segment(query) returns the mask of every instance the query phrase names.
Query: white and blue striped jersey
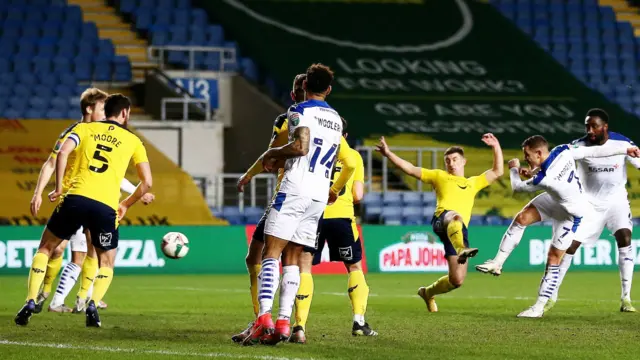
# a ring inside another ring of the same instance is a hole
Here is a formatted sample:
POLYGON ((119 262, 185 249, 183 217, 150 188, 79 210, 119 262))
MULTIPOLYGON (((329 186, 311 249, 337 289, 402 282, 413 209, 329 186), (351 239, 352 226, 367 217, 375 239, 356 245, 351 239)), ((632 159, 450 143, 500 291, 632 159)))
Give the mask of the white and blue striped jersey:
POLYGON ((279 191, 288 194, 309 197, 317 201, 327 202, 329 192, 332 170, 338 154, 342 133, 342 121, 340 115, 324 101, 314 100, 309 100, 292 106, 288 110, 289 139, 293 141, 293 134, 298 127, 309 127, 310 137, 309 151, 307 155, 286 160, 284 176, 279 191))
MULTIPOLYGON (((626 204, 628 195, 626 190, 627 176, 626 162, 630 163, 636 168, 640 168, 640 158, 632 158, 625 153, 613 156, 600 158, 584 158, 577 161, 577 169, 585 191, 590 202, 601 207, 608 207, 620 203, 626 204)), ((615 147, 632 147, 636 146, 630 139, 618 133, 612 132, 608 132, 609 138, 602 146, 615 147)), ((572 144, 582 146, 590 146, 584 136, 583 138, 575 140, 572 144)))
POLYGON ((601 146, 585 147, 574 144, 572 145, 559 145, 552 150, 546 160, 542 163, 538 172, 535 176, 525 182, 521 180, 517 170, 513 168, 510 172, 511 182, 513 190, 519 192, 535 192, 543 189, 570 214, 580 219, 590 208, 587 197, 584 193, 582 179, 576 168, 576 160, 595 157, 605 157, 617 155, 626 155, 628 146, 622 146, 618 144, 611 146, 601 146))

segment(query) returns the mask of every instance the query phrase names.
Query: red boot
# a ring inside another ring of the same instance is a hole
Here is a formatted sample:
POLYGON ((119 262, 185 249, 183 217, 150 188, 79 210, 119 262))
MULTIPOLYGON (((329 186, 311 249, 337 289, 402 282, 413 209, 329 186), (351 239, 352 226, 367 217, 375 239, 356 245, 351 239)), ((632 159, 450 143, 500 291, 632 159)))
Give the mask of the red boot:
POLYGON ((243 341, 243 345, 255 345, 259 343, 263 337, 274 333, 274 329, 275 327, 272 320, 271 313, 265 313, 259 317, 254 323, 252 327, 250 335, 243 341))

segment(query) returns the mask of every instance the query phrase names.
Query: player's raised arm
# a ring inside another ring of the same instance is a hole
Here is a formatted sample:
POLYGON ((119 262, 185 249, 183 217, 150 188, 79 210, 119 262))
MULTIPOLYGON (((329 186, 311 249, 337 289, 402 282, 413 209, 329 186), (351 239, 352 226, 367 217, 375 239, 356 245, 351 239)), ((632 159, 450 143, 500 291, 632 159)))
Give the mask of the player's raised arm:
POLYGON ((572 157, 576 160, 587 158, 593 158, 606 157, 618 155, 626 155, 630 157, 636 158, 640 157, 640 151, 637 147, 630 144, 621 146, 618 145, 614 146, 605 145, 584 147, 576 144, 571 146, 567 145, 561 145, 571 152, 572 157))
POLYGON ((54 157, 50 155, 47 160, 42 166, 41 169, 30 205, 30 209, 32 216, 36 216, 40 208, 42 201, 42 194, 55 170, 56 165, 56 161, 54 157))
POLYGON ((80 144, 80 139, 79 135, 75 133, 70 134, 62 145, 57 155, 56 160, 56 174, 55 181, 56 179, 55 189, 49 193, 49 198, 51 202, 56 201, 61 194, 62 196, 63 186, 63 181, 67 165, 68 159, 69 154, 80 144))
POLYGON ((540 178, 537 176, 523 182, 520 177, 520 164, 518 159, 511 159, 508 164, 510 169, 510 176, 511 186, 514 192, 535 192, 543 189, 537 185, 542 178, 542 174, 540 178))
POLYGON ((356 158, 357 164, 355 171, 353 175, 354 179, 352 187, 352 194, 354 203, 359 203, 363 199, 364 195, 364 166, 362 158, 360 154, 356 150, 351 150, 356 158))
POLYGON ((382 155, 388 158, 393 164, 399 168, 404 172, 409 175, 421 180, 422 174, 422 169, 401 158, 392 152, 389 148, 385 141, 384 137, 380 137, 380 142, 376 146, 376 150, 382 155))
POLYGON ((504 174, 504 160, 503 155, 500 144, 497 138, 491 133, 488 133, 482 136, 482 141, 493 149, 493 168, 485 172, 485 175, 488 182, 490 185, 492 183, 504 174))

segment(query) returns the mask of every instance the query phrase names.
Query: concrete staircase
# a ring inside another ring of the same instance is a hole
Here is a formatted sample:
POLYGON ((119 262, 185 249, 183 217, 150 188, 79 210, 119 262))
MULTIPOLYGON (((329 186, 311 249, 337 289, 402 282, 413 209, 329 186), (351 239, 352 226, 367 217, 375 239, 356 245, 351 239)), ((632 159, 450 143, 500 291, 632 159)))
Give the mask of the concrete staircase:
POLYGON ((119 16, 113 7, 106 5, 105 1, 101 0, 68 0, 69 4, 77 5, 81 7, 84 21, 91 21, 95 23, 98 29, 99 37, 105 39, 111 39, 115 47, 116 54, 128 57, 132 65, 133 81, 137 83, 144 82, 145 71, 152 68, 157 67, 157 65, 148 61, 147 54, 147 48, 148 44, 145 39, 140 39, 136 33, 131 28, 131 24, 125 23, 119 16))
POLYGON ((636 7, 631 5, 624 0, 599 0, 599 4, 602 6, 611 6, 616 14, 616 19, 619 21, 625 21, 630 22, 634 29, 634 33, 636 37, 640 37, 640 16, 639 9, 636 7))

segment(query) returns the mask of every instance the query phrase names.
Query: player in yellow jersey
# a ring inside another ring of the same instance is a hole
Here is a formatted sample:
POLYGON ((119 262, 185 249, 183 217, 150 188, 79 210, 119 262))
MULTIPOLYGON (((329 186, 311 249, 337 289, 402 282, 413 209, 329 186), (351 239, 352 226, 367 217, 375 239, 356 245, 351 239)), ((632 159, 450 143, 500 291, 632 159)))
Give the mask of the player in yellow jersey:
MULTIPOLYGON (((63 240, 61 244, 55 249, 49 260, 42 288, 37 297, 35 313, 41 312, 45 301, 49 297, 53 282, 59 273, 62 263, 62 256, 67 245, 71 244, 71 260, 64 268, 53 299, 48 309, 51 312, 72 312, 72 309, 64 304, 66 297, 74 286, 82 271, 82 279, 75 306, 73 310, 78 313, 84 312, 84 304, 92 289, 93 280, 98 270, 97 256, 91 244, 87 242, 84 231, 81 226, 77 232, 68 239, 63 240)), ((89 88, 83 92, 80 98, 80 106, 83 118, 65 129, 60 135, 48 159, 42 166, 31 203, 31 215, 36 216, 42 203, 42 195, 54 171, 57 154, 67 137, 78 124, 104 120, 104 102, 108 96, 108 94, 96 88, 89 88)), ((71 153, 63 182, 63 191, 67 190, 71 178, 75 171, 73 167, 75 154, 71 153)), ((123 178, 121 189, 130 194, 135 190, 135 186, 123 178)), ((143 197, 142 201, 147 204, 153 201, 153 194, 148 193, 143 197)), ((98 308, 106 308, 106 304, 102 301, 98 304, 98 308)))
MULTIPOLYGON (((377 332, 371 329, 364 319, 368 300, 369 290, 363 271, 361 263, 362 255, 362 248, 356 224, 354 210, 354 204, 360 202, 364 195, 364 166, 362 158, 358 151, 351 149, 349 153, 357 165, 354 172, 341 192, 336 202, 326 207, 321 221, 319 225, 319 234, 316 248, 305 247, 299 261, 301 280, 295 303, 295 314, 296 322, 293 327, 293 332, 289 342, 306 344, 306 325, 313 296, 314 286, 312 274, 312 266, 320 263, 322 252, 326 242, 329 248, 330 260, 334 261, 343 262, 348 272, 348 294, 350 298, 354 315, 353 319, 352 336, 378 336, 377 332)), ((332 181, 336 179, 342 170, 342 162, 337 162, 333 170, 332 181)), ((347 137, 346 127, 347 123, 343 118, 343 137, 347 137)))
POLYGON ((446 150, 444 156, 446 171, 419 168, 391 152, 383 136, 377 146, 377 150, 405 173, 433 186, 436 193, 436 209, 432 221, 433 230, 443 243, 448 262, 449 274, 442 277, 428 287, 421 287, 417 293, 425 300, 429 312, 438 312, 434 296, 452 291, 462 285, 467 273, 467 259, 477 254, 478 248, 469 248, 467 228, 471 216, 475 195, 503 175, 503 156, 498 139, 492 134, 484 134, 481 140, 493 149, 493 167, 482 174, 468 178, 465 177, 464 168, 466 163, 463 148, 455 146, 446 150))
POLYGON ((145 149, 140 139, 126 128, 130 112, 131 100, 120 94, 109 95, 105 102, 105 113, 107 120, 98 122, 78 124, 62 145, 56 160, 56 188, 49 195, 49 200, 54 201, 64 194, 64 197, 55 209, 43 233, 38 251, 33 259, 28 284, 28 291, 26 303, 15 317, 15 324, 26 326, 35 308, 35 298, 44 278, 46 266, 50 255, 61 242, 75 233, 80 226, 87 228, 98 256, 99 268, 94 285, 94 290, 86 310, 86 326, 101 327, 96 305, 104 296, 112 281, 115 256, 119 238, 118 221, 124 217, 128 208, 140 199, 150 190, 152 182, 151 173, 145 149), (120 185, 132 158, 141 180, 134 193, 120 203, 120 185), (74 164, 75 172, 70 181, 68 191, 63 194, 63 182, 69 156, 72 151, 76 153, 74 164))
MULTIPOLYGON (((258 296, 258 275, 261 269, 262 256, 262 252, 264 244, 264 230, 267 213, 269 209, 268 206, 255 229, 249 246, 248 253, 245 260, 250 278, 250 291, 252 300, 254 315, 257 317, 259 307, 258 296)), ((268 148, 283 146, 288 143, 288 125, 287 114, 283 113, 277 117, 274 123, 272 135, 268 148)), ((263 172, 262 158, 258 158, 254 163, 239 179, 237 187, 239 192, 243 192, 245 185, 249 183, 254 176, 263 172)), ((305 93, 302 87, 303 82, 306 78, 306 74, 298 74, 294 79, 291 94, 291 99, 296 103, 304 101, 305 93)), ((249 335, 253 323, 250 323, 248 327, 240 333, 232 336, 232 341, 240 343, 249 335)), ((273 197, 278 193, 281 181, 284 173, 283 169, 278 169, 278 176, 273 197)))

